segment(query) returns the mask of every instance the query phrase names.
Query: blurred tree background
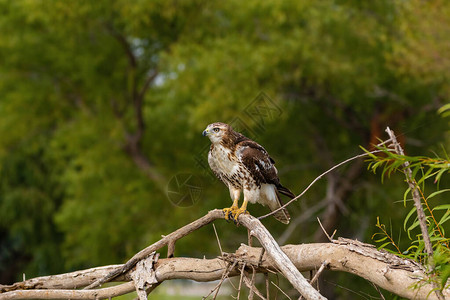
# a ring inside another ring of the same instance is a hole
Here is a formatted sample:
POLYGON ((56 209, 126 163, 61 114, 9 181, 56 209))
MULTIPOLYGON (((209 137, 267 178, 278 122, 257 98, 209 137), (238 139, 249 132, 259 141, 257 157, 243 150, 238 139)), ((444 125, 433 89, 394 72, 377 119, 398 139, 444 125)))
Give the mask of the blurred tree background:
MULTIPOLYGON (((360 153, 359 145, 367 147, 385 137, 384 128, 389 125, 400 137, 409 155, 441 154, 450 144, 448 122, 436 113, 450 99, 450 2, 413 0, 235 1, 176 0, 104 1, 66 1, 0 0, 0 229, 0 283, 7 283, 20 279, 23 272, 29 277, 124 261, 137 251, 180 226, 203 215, 209 210, 229 206, 231 201, 224 185, 213 178, 205 166, 209 141, 200 134, 207 124, 216 121, 230 122, 265 147, 276 161, 284 185, 299 193, 319 174, 342 160, 360 153), (174 179, 194 175, 201 192, 192 205, 174 205, 169 192, 174 179)), ((372 243, 377 215, 399 232, 408 209, 403 209, 402 196, 406 187, 401 176, 381 185, 379 176, 370 174, 364 161, 360 160, 341 168, 321 181, 301 200, 290 206, 292 221, 288 227, 268 218, 263 221, 280 243, 304 243, 325 240, 315 218, 320 218, 329 232, 372 243)), ((206 228, 178 242, 176 255, 216 257, 219 253, 212 228, 206 228)), ((233 251, 242 242, 246 242, 246 230, 224 222, 216 222, 224 251, 233 251)), ((356 287, 365 281, 345 274, 329 274, 325 283, 335 296, 348 297, 348 291, 337 286, 356 287)), ((250 211, 255 217, 268 212, 260 205, 250 205, 250 211)), ((367 283, 368 291, 377 292, 367 283)))

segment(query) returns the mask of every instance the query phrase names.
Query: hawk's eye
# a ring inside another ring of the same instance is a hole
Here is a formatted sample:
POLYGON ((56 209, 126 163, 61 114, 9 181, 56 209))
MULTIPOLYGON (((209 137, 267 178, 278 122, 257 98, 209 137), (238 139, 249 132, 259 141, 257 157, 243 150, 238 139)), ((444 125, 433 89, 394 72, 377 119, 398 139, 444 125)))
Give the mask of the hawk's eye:
POLYGON ((218 132, 221 130, 218 128, 213 128, 213 131, 217 133, 218 132))

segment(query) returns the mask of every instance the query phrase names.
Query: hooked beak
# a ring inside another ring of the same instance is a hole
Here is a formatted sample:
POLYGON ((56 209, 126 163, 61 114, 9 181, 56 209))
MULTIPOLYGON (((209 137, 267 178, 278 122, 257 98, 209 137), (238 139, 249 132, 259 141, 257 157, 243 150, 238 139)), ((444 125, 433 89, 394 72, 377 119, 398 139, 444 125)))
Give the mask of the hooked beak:
POLYGON ((208 129, 205 129, 202 134, 203 136, 207 136, 209 132, 208 129))

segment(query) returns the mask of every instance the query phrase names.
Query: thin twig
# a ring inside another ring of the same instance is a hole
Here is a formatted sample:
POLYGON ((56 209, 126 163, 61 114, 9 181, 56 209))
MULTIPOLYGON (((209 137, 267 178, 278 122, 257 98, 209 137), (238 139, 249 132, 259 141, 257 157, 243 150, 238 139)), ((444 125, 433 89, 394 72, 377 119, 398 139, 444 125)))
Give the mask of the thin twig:
POLYGON ((209 293, 209 294, 201 298, 203 300, 207 298, 213 293, 215 292, 213 299, 215 299, 216 298, 222 284, 227 277, 228 273, 229 275, 230 270, 233 270, 237 263, 237 261, 234 261, 233 264, 229 263, 223 273, 221 278, 219 282, 209 293))
POLYGON ((264 273, 265 280, 266 290, 266 298, 269 299, 270 299, 269 292, 270 288, 269 287, 270 282, 269 279, 269 275, 268 273, 264 273))
MULTIPOLYGON (((276 273, 275 276, 277 284, 279 284, 280 280, 279 279, 278 273, 276 273)), ((278 296, 278 289, 275 289, 275 294, 274 299, 276 300, 278 296)))
POLYGON ((170 241, 167 246, 167 258, 171 258, 174 257, 175 245, 175 241, 170 241))
POLYGON ((336 229, 333 233, 332 236, 329 236, 329 235, 324 228, 319 218, 317 217, 318 222, 321 228, 326 236, 330 242, 333 242, 333 238, 336 232, 336 229))
POLYGON ((379 294, 382 300, 385 300, 385 298, 380 289, 377 285, 372 282, 369 282, 372 284, 379 294))
POLYGON ((221 245, 220 240, 218 236, 218 234, 216 230, 216 228, 213 222, 212 224, 216 238, 220 252, 221 255, 223 255, 223 251, 221 245))
POLYGON ((317 177, 307 186, 305 190, 294 198, 289 201, 288 202, 277 209, 265 215, 258 217, 258 219, 263 219, 272 215, 281 210, 285 208, 293 202, 298 200, 301 197, 320 179, 327 174, 331 172, 341 166, 349 162, 368 155, 378 153, 384 151, 382 150, 376 150, 358 155, 345 160, 329 169, 317 177))
POLYGON ((224 273, 224 274, 218 285, 216 292, 213 298, 214 299, 216 299, 217 296, 221 286, 224 281, 228 276, 229 272, 234 269, 234 268, 237 264, 237 261, 234 261, 230 268, 225 272, 224 273))
POLYGON ((280 291, 289 299, 292 300, 279 286, 272 281, 271 283, 280 291))
POLYGON ((282 245, 286 243, 289 238, 297 229, 299 225, 307 220, 312 216, 316 214, 319 210, 328 205, 328 203, 327 199, 325 199, 318 202, 302 211, 303 212, 299 215, 295 216, 295 218, 291 219, 290 223, 286 229, 277 240, 278 243, 282 245))
MULTIPOLYGON (((327 261, 324 261, 319 268, 316 273, 312 278, 310 281, 310 283, 313 287, 316 281, 317 281, 321 274, 324 270, 327 267, 328 263, 327 261)), ((302 300, 305 298, 301 295, 298 299, 298 300, 302 300)))
MULTIPOLYGON (((250 280, 248 278, 244 277, 244 282, 247 287, 252 291, 253 291, 255 295, 257 295, 260 299, 264 300, 268 299, 253 285, 252 287, 250 280)), ((253 295, 252 298, 249 297, 248 299, 253 299, 253 295)))
POLYGON ((255 283, 255 276, 256 274, 255 269, 252 265, 252 276, 250 286, 250 291, 248 299, 251 300, 253 300, 254 291, 255 283))
POLYGON ((263 300, 267 300, 266 299, 258 289, 256 288, 255 283, 255 277, 256 271, 252 266, 253 272, 251 281, 248 277, 244 277, 244 282, 246 286, 250 289, 249 297, 248 298, 249 300, 253 300, 254 294, 255 294, 260 298, 263 300))
POLYGON ((314 285, 314 284, 318 279, 321 274, 328 265, 328 261, 324 261, 314 276, 311 280, 310 284, 313 285, 314 285))
POLYGON ((261 250, 262 248, 261 252, 258 262, 258 266, 260 266, 262 262, 264 254, 265 254, 265 248, 262 247, 261 250))
POLYGON ((246 267, 246 263, 244 262, 243 266, 242 266, 240 278, 238 289, 237 300, 239 300, 240 296, 240 293, 243 280, 245 265, 246 267))

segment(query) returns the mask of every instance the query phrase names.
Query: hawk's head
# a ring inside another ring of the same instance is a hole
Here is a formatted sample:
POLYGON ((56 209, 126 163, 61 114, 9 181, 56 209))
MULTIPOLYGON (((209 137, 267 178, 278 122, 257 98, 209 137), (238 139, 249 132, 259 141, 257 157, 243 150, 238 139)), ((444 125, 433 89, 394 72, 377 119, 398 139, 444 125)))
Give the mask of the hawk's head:
POLYGON ((223 137, 227 135, 231 129, 231 127, 227 124, 219 122, 209 124, 203 132, 203 136, 208 136, 209 140, 210 139, 213 144, 218 143, 222 141, 223 137))

